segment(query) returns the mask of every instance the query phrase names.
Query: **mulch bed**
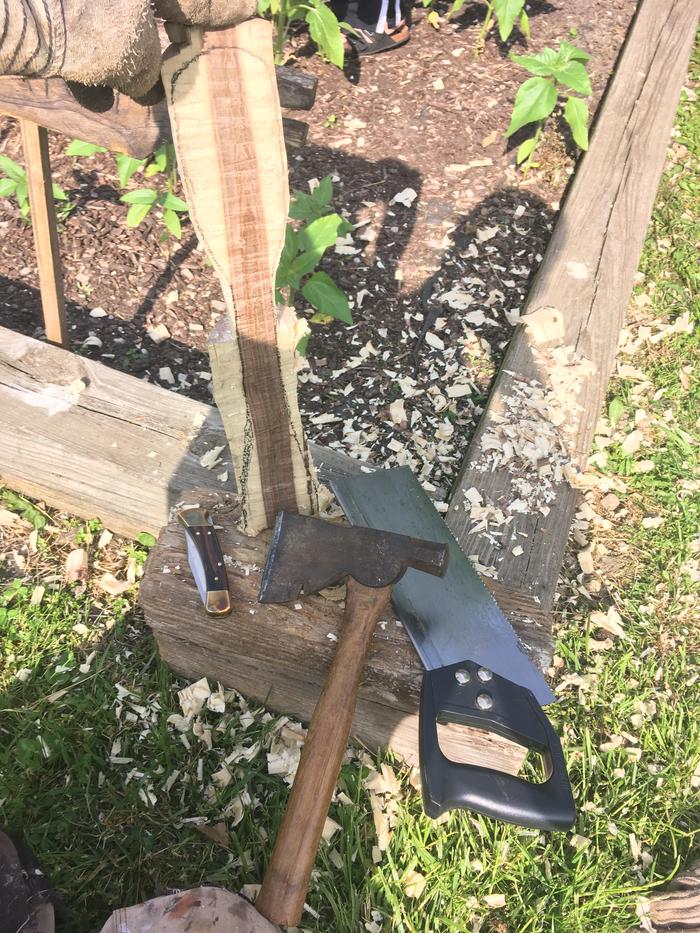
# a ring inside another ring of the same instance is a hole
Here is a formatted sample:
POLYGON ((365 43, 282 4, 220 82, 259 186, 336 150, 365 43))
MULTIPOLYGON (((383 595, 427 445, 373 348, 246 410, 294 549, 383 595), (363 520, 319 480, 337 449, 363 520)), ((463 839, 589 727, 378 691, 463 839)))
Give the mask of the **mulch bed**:
MULTIPOLYGON (((322 264, 354 301, 354 325, 313 325, 306 370, 301 373, 300 400, 310 438, 352 454, 382 462, 409 463, 426 482, 445 494, 454 478, 531 279, 540 262, 574 164, 574 152, 559 134, 550 133, 541 153, 540 168, 524 177, 515 169, 515 148, 522 138, 503 139, 515 92, 525 73, 507 58, 509 50, 525 51, 517 32, 505 46, 492 31, 480 56, 473 54, 484 6, 473 3, 460 18, 433 29, 423 9, 415 10, 411 43, 399 50, 348 64, 345 74, 312 56, 304 36, 294 40, 297 66, 320 77, 315 109, 303 117, 310 123, 309 144, 289 158, 291 188, 307 189, 310 179, 334 176, 335 206, 358 226, 343 250, 329 255, 322 264)), ((161 225, 149 218, 136 229, 127 229, 112 156, 102 155, 76 160, 64 155, 67 139, 51 137, 54 176, 77 206, 61 226, 60 242, 73 350, 180 392, 211 402, 206 335, 225 309, 216 279, 186 220, 181 241, 160 241, 161 225), (156 345, 146 333, 157 324, 166 325, 171 337, 156 345)), ((566 38, 592 54, 589 66, 597 106, 637 5, 633 0, 573 0, 558 7, 542 1, 530 5, 533 50, 566 38)), ((43 334, 31 231, 11 201, 0 201, 0 324, 37 337, 43 334)), ((22 161, 18 127, 8 118, 0 124, 0 151, 22 161)), ((136 175, 134 187, 152 184, 136 175)))

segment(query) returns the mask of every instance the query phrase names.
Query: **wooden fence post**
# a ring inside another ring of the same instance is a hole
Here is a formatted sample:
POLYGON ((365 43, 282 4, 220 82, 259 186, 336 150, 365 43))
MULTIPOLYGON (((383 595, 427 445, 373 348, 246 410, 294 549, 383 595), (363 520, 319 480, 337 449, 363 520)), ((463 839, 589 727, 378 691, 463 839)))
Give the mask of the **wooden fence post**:
POLYGON ((40 293, 47 339, 53 343, 67 347, 67 328, 62 281, 62 272, 58 242, 55 211, 53 195, 47 129, 29 120, 23 118, 20 122, 25 158, 32 226, 38 267, 40 293))

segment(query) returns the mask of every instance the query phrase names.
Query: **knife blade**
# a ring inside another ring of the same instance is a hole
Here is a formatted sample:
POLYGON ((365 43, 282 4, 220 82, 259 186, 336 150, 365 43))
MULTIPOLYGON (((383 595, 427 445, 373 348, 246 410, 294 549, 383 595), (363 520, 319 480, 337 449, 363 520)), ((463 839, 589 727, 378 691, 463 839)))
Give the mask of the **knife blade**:
POLYGON ((434 818, 454 807, 470 809, 516 824, 541 829, 567 829, 575 817, 572 795, 560 742, 540 705, 556 699, 544 679, 520 648, 515 633, 412 472, 404 467, 332 479, 333 492, 351 523, 443 542, 449 547, 448 569, 442 578, 423 578, 409 570, 394 588, 392 602, 426 668, 421 695, 419 739, 424 812, 434 818), (541 754, 546 769, 547 779, 539 785, 493 769, 450 761, 440 749, 437 723, 457 723, 499 734, 541 754))
POLYGON ((222 616, 231 612, 231 602, 225 565, 217 535, 208 510, 197 505, 179 510, 176 517, 180 524, 184 526, 189 565, 206 612, 211 615, 222 616))

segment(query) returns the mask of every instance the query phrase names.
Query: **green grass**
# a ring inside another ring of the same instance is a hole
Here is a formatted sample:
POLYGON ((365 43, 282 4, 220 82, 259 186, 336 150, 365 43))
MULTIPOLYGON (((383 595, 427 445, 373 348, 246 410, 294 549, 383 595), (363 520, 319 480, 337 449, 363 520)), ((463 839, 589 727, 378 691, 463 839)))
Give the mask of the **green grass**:
MULTIPOLYGON (((699 329, 623 359, 645 372, 650 386, 640 392, 630 380, 615 380, 609 390, 623 435, 640 407, 648 413, 650 446, 633 457, 625 457, 614 440, 605 472, 624 484, 619 517, 596 533, 612 561, 600 592, 582 593, 572 551, 560 587, 556 677, 562 701, 549 711, 562 736, 579 811, 574 832, 589 842, 576 848, 573 834, 542 835, 455 811, 440 825, 425 818, 405 772, 400 772, 403 790, 389 847, 377 865, 371 857, 376 838, 368 796, 362 781, 368 769, 356 760, 344 765, 339 785, 353 803, 333 803, 330 815, 343 827, 321 851, 308 901, 321 919, 305 913, 306 930, 354 932, 380 917, 384 929, 406 933, 481 930, 493 933, 623 933, 635 922, 634 906, 699 854, 700 803, 691 779, 700 762, 700 689, 699 584, 692 579, 693 541, 700 537, 699 329), (596 651, 604 634, 590 624, 591 611, 616 606, 628 638, 596 651), (403 882, 412 869, 426 877, 420 897, 406 897, 403 882), (650 473, 633 473, 634 460, 642 456, 655 464, 650 473), (489 907, 484 897, 498 893, 506 899, 503 907, 489 907), (643 528, 644 515, 663 518, 658 528, 643 528), (577 673, 588 680, 561 687, 577 673), (600 750, 619 735, 621 747, 600 750)), ((224 788, 213 787, 210 777, 235 748, 266 741, 276 720, 230 697, 225 714, 207 711, 201 719, 212 727, 213 750, 189 731, 186 746, 167 716, 180 712, 175 691, 183 685, 161 664, 130 593, 111 601, 90 587, 81 595, 58 583, 35 607, 30 602, 35 583, 60 570, 67 530, 55 519, 39 531, 38 554, 25 573, 13 572, 9 554, 0 566, 0 690, 0 821, 25 836, 65 899, 65 915, 58 929, 79 933, 97 930, 113 908, 206 878, 234 889, 260 881, 286 798, 286 785, 268 774, 264 752, 232 765, 232 781, 224 788), (228 823, 229 849, 210 842, 187 821, 195 817, 228 823), (234 827, 235 799, 246 792, 252 798, 234 827), (78 669, 92 650, 97 653, 85 674, 78 669), (23 667, 32 669, 25 683, 14 677, 23 667), (112 754, 132 761, 111 763, 112 754), (169 791, 163 785, 177 771, 169 791)), ((678 114, 675 152, 662 184, 641 267, 645 277, 637 292, 653 298, 643 311, 652 319, 672 320, 687 310, 700 323, 698 264, 700 113, 685 102, 678 114)))

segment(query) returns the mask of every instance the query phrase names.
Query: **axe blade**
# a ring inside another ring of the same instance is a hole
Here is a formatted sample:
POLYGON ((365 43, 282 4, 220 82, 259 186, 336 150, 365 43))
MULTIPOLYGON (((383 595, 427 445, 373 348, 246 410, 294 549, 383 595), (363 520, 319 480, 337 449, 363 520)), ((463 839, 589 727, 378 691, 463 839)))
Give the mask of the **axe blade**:
POLYGON ((280 512, 276 521, 272 541, 263 573, 259 597, 261 603, 288 602, 303 593, 309 595, 340 582, 349 575, 366 587, 384 587, 395 583, 410 566, 439 577, 446 571, 448 550, 444 544, 359 526, 345 526, 289 512, 280 512))

